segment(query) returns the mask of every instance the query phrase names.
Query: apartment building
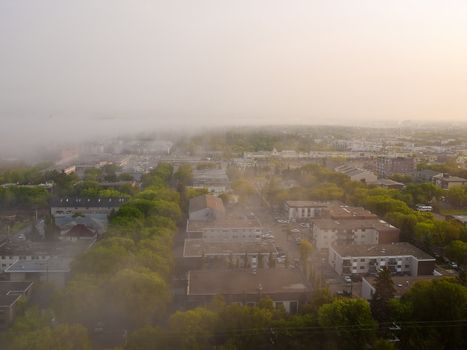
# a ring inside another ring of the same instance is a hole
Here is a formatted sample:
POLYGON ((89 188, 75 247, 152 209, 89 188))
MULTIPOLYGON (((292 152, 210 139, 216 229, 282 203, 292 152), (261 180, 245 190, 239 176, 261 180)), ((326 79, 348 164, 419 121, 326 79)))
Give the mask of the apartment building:
POLYGON ((330 245, 328 259, 329 263, 339 275, 362 274, 377 274, 379 268, 386 266, 393 274, 409 274, 410 276, 429 275, 434 275, 435 259, 410 243, 402 242, 397 243, 383 244, 347 245, 330 245))
POLYGON ((467 179, 455 176, 451 176, 445 173, 443 173, 433 176, 433 183, 440 187, 444 189, 448 189, 453 187, 456 186, 460 186, 467 185, 467 179))
POLYGON ((414 157, 399 157, 397 156, 393 157, 386 156, 382 157, 378 157, 376 161, 376 165, 377 173, 380 178, 386 178, 391 176, 395 174, 414 175, 416 171, 416 163, 414 157))
POLYGON ((344 165, 339 166, 334 169, 335 171, 343 174, 349 176, 349 178, 353 181, 358 181, 368 183, 373 182, 377 180, 377 175, 372 172, 368 170, 359 168, 349 165, 344 164, 344 165))
POLYGON ((289 220, 304 220, 312 218, 319 216, 322 210, 328 207, 329 203, 328 202, 312 201, 286 201, 284 204, 284 210, 289 220))
POLYGON ((255 271, 246 269, 212 270, 196 270, 188 272, 187 297, 187 303, 189 307, 204 306, 208 305, 216 295, 222 295, 227 304, 237 304, 249 306, 254 306, 264 297, 268 297, 272 299, 276 307, 283 306, 286 312, 293 314, 298 311, 299 306, 307 302, 308 296, 311 291, 310 287, 303 276, 300 271, 282 268, 277 268, 273 269, 259 269, 255 271))
POLYGON ((84 214, 104 214, 109 215, 114 210, 118 210, 118 208, 127 202, 127 198, 121 197, 99 198, 64 197, 66 198, 55 198, 52 203, 51 208, 51 215, 56 216, 72 215, 77 213, 84 214))
POLYGON ((327 218, 325 219, 316 219, 311 221, 312 240, 317 249, 327 249, 333 244, 380 244, 385 243, 398 242, 400 231, 395 227, 380 219, 340 219, 338 220, 327 218))
POLYGON ((187 225, 187 234, 188 238, 201 238, 206 241, 215 242, 237 242, 241 241, 246 242, 252 242, 260 240, 263 230, 259 221, 254 217, 249 217, 245 215, 233 215, 218 220, 210 221, 196 221, 188 220, 187 225))

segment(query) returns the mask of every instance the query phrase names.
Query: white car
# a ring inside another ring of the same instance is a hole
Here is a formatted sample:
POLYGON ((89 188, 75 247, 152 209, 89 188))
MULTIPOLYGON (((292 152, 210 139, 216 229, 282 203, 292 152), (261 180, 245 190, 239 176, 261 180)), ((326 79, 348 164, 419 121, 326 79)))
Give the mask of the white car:
POLYGON ((349 276, 344 276, 344 279, 346 283, 351 283, 352 281, 351 277, 349 276))
POLYGON ((291 232, 294 233, 300 233, 300 230, 296 228, 294 229, 292 229, 291 232))

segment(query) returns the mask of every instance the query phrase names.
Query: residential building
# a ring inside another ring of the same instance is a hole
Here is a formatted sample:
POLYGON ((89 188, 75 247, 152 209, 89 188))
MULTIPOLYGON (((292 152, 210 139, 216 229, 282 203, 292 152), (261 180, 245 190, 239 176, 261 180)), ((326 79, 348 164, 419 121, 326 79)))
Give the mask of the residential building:
POLYGON ((84 226, 100 235, 106 231, 108 222, 108 216, 105 214, 87 214, 83 215, 59 215, 55 216, 55 223, 60 230, 62 236, 76 226, 80 225, 84 226))
POLYGON ((439 171, 435 171, 428 169, 425 169, 417 171, 416 175, 416 179, 421 182, 431 182, 433 181, 433 177, 439 174, 439 171))
POLYGON ((190 199, 189 204, 189 220, 194 221, 210 221, 225 218, 225 208, 222 200, 218 197, 211 195, 202 195, 190 199))
POLYGON ((376 161, 376 167, 379 178, 386 178, 391 176, 395 174, 414 175, 416 171, 416 165, 415 158, 411 157, 398 157, 400 156, 393 157, 386 156, 382 157, 378 157, 376 161))
POLYGON ((455 176, 449 176, 451 175, 444 173, 443 173, 433 176, 433 180, 434 184, 442 188, 443 189, 447 189, 451 188, 455 186, 460 186, 467 185, 467 179, 455 176))
POLYGON ((118 210, 118 208, 127 202, 127 198, 121 197, 99 198, 89 198, 67 197, 65 198, 55 198, 52 203, 51 208, 51 214, 54 216, 81 214, 102 214, 109 215, 114 210, 118 210))
POLYGON ((230 188, 230 182, 226 173, 224 169, 211 169, 193 170, 192 188, 202 188, 207 189, 209 193, 217 195, 227 192, 230 188))
POLYGON ((50 283, 57 288, 62 288, 66 285, 70 272, 70 264, 72 260, 70 257, 50 257, 50 258, 35 260, 18 260, 14 263, 5 269, 5 273, 9 275, 9 280, 19 282, 26 281, 30 281, 50 283))
POLYGON ((33 242, 29 241, 15 242, 12 241, 0 247, 0 271, 3 271, 18 261, 22 262, 35 261, 44 261, 54 257, 72 258, 85 251, 94 244, 95 240, 78 240, 73 242, 60 240, 47 242, 48 241, 33 242))
POLYGON ((264 297, 268 297, 272 299, 276 307, 283 306, 288 313, 296 313, 300 305, 307 302, 311 289, 301 272, 297 270, 278 268, 272 269, 259 269, 255 270, 241 269, 217 270, 196 270, 188 272, 188 280, 186 296, 188 306, 192 307, 208 305, 216 295, 222 295, 227 304, 237 304, 250 306, 254 306, 264 297))
POLYGON ((381 178, 374 181, 368 182, 368 185, 378 186, 390 189, 397 189, 399 190, 404 188, 406 184, 389 179, 385 179, 381 178))
MULTIPOLYGON (((421 276, 392 276, 392 280, 394 284, 395 292, 395 298, 399 298, 411 289, 415 283, 422 281, 430 281, 434 279, 438 279, 444 277, 440 275, 423 275, 421 276)), ((371 300, 376 290, 376 276, 363 276, 362 278, 361 297, 368 300, 371 300)))
POLYGON ((75 241, 80 240, 96 240, 97 238, 97 232, 95 231, 91 228, 85 225, 81 224, 77 224, 69 230, 61 234, 60 238, 63 240, 75 241))
POLYGON ((329 203, 328 202, 310 201, 286 201, 284 204, 284 209, 287 216, 289 220, 303 220, 311 218, 317 217, 323 209, 328 207, 329 203))
POLYGON ((203 221, 187 220, 187 238, 201 238, 206 241, 215 242, 252 242, 260 240, 263 230, 260 223, 256 217, 241 215, 231 215, 218 220, 208 221, 203 221))
POLYGON ((329 263, 339 275, 362 274, 376 274, 381 267, 386 266, 393 274, 408 274, 412 276, 427 275, 434 275, 435 259, 410 243, 402 242, 397 243, 385 244, 345 245, 339 245, 335 244, 330 246, 328 259, 329 263))
POLYGON ((371 171, 359 168, 349 165, 342 165, 340 166, 339 166, 334 169, 335 171, 343 174, 349 176, 350 180, 354 181, 358 181, 367 183, 376 181, 377 180, 377 176, 372 172, 371 171))
POLYGON ((357 207, 345 205, 337 202, 333 202, 335 203, 330 203, 327 207, 320 212, 319 218, 327 218, 335 220, 355 220, 374 219, 378 219, 377 215, 361 207, 357 207))
POLYGON ((376 244, 398 242, 400 231, 395 227, 380 219, 339 219, 325 218, 323 219, 315 219, 311 221, 312 240, 317 249, 327 249, 333 244, 376 244))
POLYGON ((252 259, 261 259, 265 267, 268 263, 269 257, 276 258, 277 254, 276 248, 271 240, 266 240, 242 242, 218 242, 206 241, 202 239, 185 239, 184 243, 183 254, 186 265, 191 266, 191 269, 197 268, 201 268, 203 264, 215 260, 217 262, 221 261, 226 266, 243 266, 246 258, 251 267, 252 259))
POLYGON ((13 323, 16 315, 16 307, 17 303, 22 296, 29 296, 32 290, 33 282, 27 281, 20 282, 16 281, 0 281, 0 329, 6 329, 9 325, 13 323))

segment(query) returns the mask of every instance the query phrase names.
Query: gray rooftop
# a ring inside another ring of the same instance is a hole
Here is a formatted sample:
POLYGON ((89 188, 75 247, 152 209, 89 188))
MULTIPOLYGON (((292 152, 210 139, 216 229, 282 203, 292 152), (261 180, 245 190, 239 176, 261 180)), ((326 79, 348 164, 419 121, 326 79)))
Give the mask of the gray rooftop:
POLYGON ((209 270, 203 270, 189 271, 187 295, 211 295, 234 294, 257 294, 260 292, 264 294, 287 293, 302 293, 310 291, 302 275, 298 270, 294 270, 281 268, 273 269, 258 269, 255 274, 249 269, 209 270))
POLYGON ((52 202, 52 207, 70 207, 74 208, 79 207, 85 208, 94 207, 113 207, 117 208, 126 203, 128 199, 124 197, 95 198, 89 198, 67 197, 62 198, 54 198, 52 202))
MULTIPOLYGON (((0 281, 0 300, 4 296, 12 296, 16 295, 17 296, 25 293, 32 287, 33 283, 34 282, 26 281, 0 281)), ((5 304, 0 301, 0 306, 5 304)), ((4 301, 8 302, 9 301, 5 299, 4 301)))
POLYGON ((14 263, 5 269, 5 273, 25 272, 32 273, 44 273, 65 272, 69 272, 70 268, 71 258, 50 258, 46 260, 19 260, 14 263))
POLYGON ((277 253, 276 249, 273 243, 269 241, 247 242, 207 242, 202 239, 185 239, 184 245, 183 256, 187 258, 190 257, 198 257, 214 255, 222 255, 229 256, 230 254, 234 255, 245 254, 258 254, 277 253))
POLYGON ((79 240, 74 242, 64 241, 50 241, 33 242, 29 241, 17 242, 10 242, 0 247, 0 255, 3 256, 64 256, 73 257, 83 252, 91 246, 94 242, 79 240))
POLYGON ((333 245, 332 248, 341 256, 345 258, 373 257, 405 256, 412 256, 420 260, 435 260, 433 257, 411 244, 406 242, 398 242, 396 243, 373 245, 359 245, 355 244, 347 245, 333 245))
POLYGON ((287 206, 293 208, 308 208, 306 207, 315 208, 321 208, 329 206, 329 202, 315 201, 311 201, 299 200, 297 201, 286 201, 287 206))
MULTIPOLYGON (((406 292, 410 290, 415 283, 422 281, 430 281, 434 279, 442 278, 445 276, 437 275, 425 275, 421 276, 392 276, 391 278, 394 283, 395 290, 396 292, 394 296, 399 297, 406 293, 406 292)), ((369 283, 371 287, 375 288, 376 277, 370 276, 365 276, 364 279, 369 283)))

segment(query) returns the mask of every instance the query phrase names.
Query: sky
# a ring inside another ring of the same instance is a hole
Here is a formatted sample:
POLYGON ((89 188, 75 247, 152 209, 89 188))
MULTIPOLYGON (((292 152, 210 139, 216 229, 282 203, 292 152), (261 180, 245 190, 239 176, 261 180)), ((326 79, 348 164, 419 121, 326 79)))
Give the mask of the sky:
POLYGON ((187 129, 204 126, 289 123, 312 124, 342 123, 349 124, 378 120, 395 121, 402 120, 467 121, 467 0, 237 0, 233 1, 221 0, 0 0, 0 147, 27 144, 50 139, 72 139, 96 134, 169 127, 187 129))

